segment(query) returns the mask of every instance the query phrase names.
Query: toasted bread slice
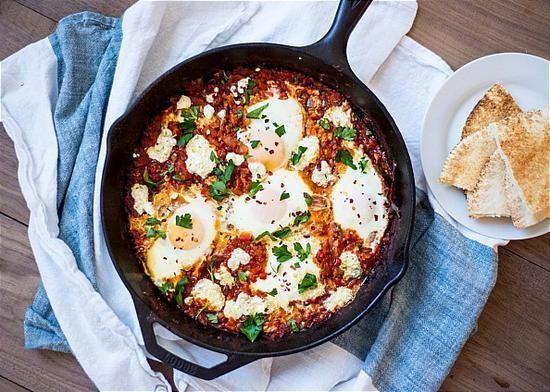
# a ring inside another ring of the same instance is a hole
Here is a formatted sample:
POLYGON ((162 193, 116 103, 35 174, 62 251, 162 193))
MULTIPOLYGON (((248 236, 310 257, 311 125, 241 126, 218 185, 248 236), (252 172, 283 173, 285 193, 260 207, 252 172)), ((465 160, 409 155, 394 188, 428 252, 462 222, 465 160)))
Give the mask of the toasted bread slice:
POLYGON ((500 84, 498 82, 490 88, 476 105, 469 115, 462 130, 461 140, 483 128, 487 127, 490 123, 497 122, 515 114, 521 113, 521 110, 510 93, 500 84))
POLYGON ((495 150, 482 170, 480 176, 479 180, 474 191, 467 193, 467 205, 470 217, 474 218, 491 217, 510 217, 510 211, 508 207, 507 197, 504 191, 506 182, 506 167, 499 152, 495 150))
POLYGON ((550 128, 548 108, 540 110, 535 110, 511 117, 499 124, 496 134, 498 150, 506 166, 506 190, 509 200, 508 204, 514 225, 519 228, 527 227, 535 224, 550 216, 550 188, 549 184, 550 174, 550 128))
POLYGON ((490 157, 497 148, 495 138, 496 124, 492 123, 487 127, 467 137, 463 140, 452 150, 444 164, 440 177, 440 182, 460 188, 469 191, 473 191, 479 179, 481 171, 490 157))

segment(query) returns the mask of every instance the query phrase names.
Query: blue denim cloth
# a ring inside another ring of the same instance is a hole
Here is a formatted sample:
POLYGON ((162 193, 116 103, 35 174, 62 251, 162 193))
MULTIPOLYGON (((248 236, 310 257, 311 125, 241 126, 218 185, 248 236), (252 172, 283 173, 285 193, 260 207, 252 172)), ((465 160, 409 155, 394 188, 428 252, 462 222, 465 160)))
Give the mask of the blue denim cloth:
MULTIPOLYGON (((497 261, 495 252, 490 248, 465 238, 432 209, 425 194, 418 190, 417 213, 409 269, 404 277, 360 323, 332 341, 365 361, 364 368, 381 391, 426 391, 438 389, 471 332, 495 282, 497 261)), ((121 21, 88 12, 64 18, 50 40, 58 61, 59 95, 54 114, 59 150, 58 185, 58 200, 60 220, 60 238, 67 243, 74 253, 79 267, 95 286, 95 274, 93 262, 92 207, 95 170, 104 118, 121 40, 121 21)), ((44 290, 41 286, 34 302, 28 309, 25 319, 26 347, 68 351, 69 347, 51 309, 44 290)))
MULTIPOLYGON (((61 20, 56 30, 49 38, 58 63, 58 98, 54 110, 54 122, 58 145, 58 183, 57 196, 59 219, 59 237, 71 248, 79 268, 96 288, 94 260, 92 211, 95 174, 106 106, 108 101, 122 36, 120 19, 111 18, 89 12, 85 12, 69 16, 61 20)), ((33 304, 28 307, 24 322, 26 348, 45 348, 60 351, 70 351, 69 346, 61 330, 51 307, 44 288, 40 285, 33 304)))

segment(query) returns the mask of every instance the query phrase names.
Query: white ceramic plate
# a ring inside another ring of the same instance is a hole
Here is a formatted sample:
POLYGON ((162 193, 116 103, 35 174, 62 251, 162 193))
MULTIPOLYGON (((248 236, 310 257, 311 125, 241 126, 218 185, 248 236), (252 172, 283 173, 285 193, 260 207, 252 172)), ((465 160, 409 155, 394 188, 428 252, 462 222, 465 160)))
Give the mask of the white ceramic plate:
POLYGON ((435 95, 428 109, 424 119, 421 147, 421 160, 428 186, 441 206, 456 220, 473 231, 494 238, 509 239, 524 239, 538 236, 550 232, 550 223, 548 219, 534 226, 524 229, 516 229, 509 218, 491 218, 473 219, 468 217, 465 195, 462 190, 440 183, 438 179, 445 160, 452 149, 460 140, 461 131, 468 115, 487 90, 496 82, 500 82, 512 95, 522 110, 537 109, 549 105, 549 82, 550 64, 547 60, 531 55, 515 53, 504 53, 484 57, 467 64, 454 73, 442 86, 435 95))

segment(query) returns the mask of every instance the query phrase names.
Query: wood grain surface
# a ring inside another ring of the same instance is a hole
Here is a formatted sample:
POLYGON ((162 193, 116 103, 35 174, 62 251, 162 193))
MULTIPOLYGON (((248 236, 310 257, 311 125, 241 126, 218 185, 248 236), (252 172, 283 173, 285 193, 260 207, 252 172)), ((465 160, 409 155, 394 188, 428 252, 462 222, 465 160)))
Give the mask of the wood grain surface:
MULTIPOLYGON (((445 391, 550 391, 550 235, 524 241, 515 241, 499 250, 499 267, 497 283, 479 320, 477 330, 469 340, 441 388, 445 391)), ((4 128, 0 128, 0 290, 0 391, 59 391, 93 390, 93 386, 72 355, 38 350, 25 350, 22 323, 26 307, 31 301, 40 280, 26 234, 29 215, 17 181, 17 160, 13 145, 4 128)), ((473 1, 457 0, 419 0, 419 10, 410 36, 438 54, 455 69, 478 57, 492 53, 517 51, 548 57, 550 53, 550 1, 540 0, 473 1)), ((74 12, 93 11, 119 17, 133 0, 0 0, 0 59, 4 59, 19 49, 50 34, 61 18, 74 12)), ((153 362, 155 369, 171 376, 170 368, 153 362)))

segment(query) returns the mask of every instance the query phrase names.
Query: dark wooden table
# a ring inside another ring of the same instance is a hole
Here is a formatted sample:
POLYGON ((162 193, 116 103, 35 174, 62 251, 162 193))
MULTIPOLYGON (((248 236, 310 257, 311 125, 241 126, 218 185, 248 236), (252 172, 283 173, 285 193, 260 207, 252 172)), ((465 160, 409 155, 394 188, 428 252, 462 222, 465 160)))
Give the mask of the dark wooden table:
MULTIPOLYGON (((524 241, 514 241, 499 250, 499 267, 497 283, 480 318, 477 333, 471 337, 443 385, 441 390, 507 390, 550 391, 550 235, 524 241)), ((26 307, 32 300, 40 279, 27 238, 28 212, 17 182, 17 162, 13 146, 4 129, 0 127, 0 363, 0 391, 88 390, 95 388, 71 355, 42 351, 27 351, 23 349, 23 332, 22 321, 26 307)), ((480 56, 498 52, 525 52, 549 58, 550 52, 550 0, 487 0, 481 1, 419 0, 419 11, 410 36, 437 53, 455 69, 480 56)), ((50 34, 63 16, 87 9, 118 17, 134 0, 0 0, 0 60, 5 58, 26 45, 50 34)), ((156 368, 170 375, 170 369, 153 363, 156 368)))

